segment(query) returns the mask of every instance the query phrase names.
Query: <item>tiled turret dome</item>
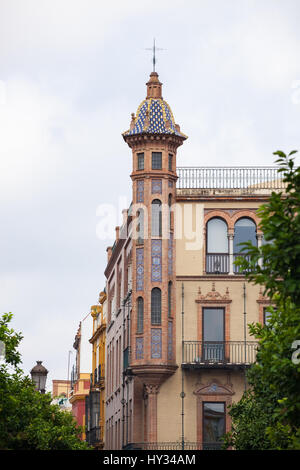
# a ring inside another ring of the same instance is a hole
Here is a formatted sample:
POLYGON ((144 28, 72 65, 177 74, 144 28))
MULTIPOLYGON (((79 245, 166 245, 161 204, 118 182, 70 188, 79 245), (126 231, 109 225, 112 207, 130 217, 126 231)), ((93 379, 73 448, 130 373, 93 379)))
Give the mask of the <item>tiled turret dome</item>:
POLYGON ((175 124, 174 118, 170 107, 166 101, 161 96, 161 84, 158 79, 158 74, 155 72, 151 72, 150 79, 147 85, 147 97, 139 106, 136 115, 132 114, 130 129, 122 134, 125 136, 140 134, 171 134, 179 136, 185 139, 187 138, 180 130, 179 125, 175 124))

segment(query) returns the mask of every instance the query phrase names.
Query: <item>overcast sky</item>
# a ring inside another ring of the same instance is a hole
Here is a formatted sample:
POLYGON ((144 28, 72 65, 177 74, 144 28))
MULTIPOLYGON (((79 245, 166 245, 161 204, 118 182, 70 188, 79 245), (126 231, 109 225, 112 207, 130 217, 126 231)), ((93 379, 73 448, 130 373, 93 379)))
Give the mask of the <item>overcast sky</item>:
POLYGON ((147 1, 55 0, 0 0, 0 257, 0 312, 14 312, 13 326, 25 335, 21 348, 25 373, 40 359, 49 370, 48 389, 52 379, 66 379, 68 357, 79 322, 98 300, 98 295, 105 285, 106 248, 113 240, 101 240, 96 236, 97 208, 102 204, 118 204, 119 197, 123 198, 119 212, 131 202, 131 153, 120 134, 129 127, 130 115, 145 97, 147 80, 152 67, 150 47, 155 36, 158 47, 166 49, 158 53, 157 70, 163 85, 163 95, 172 108, 176 121, 189 138, 179 150, 178 165, 273 165, 273 151, 299 149, 300 109, 300 0, 158 0, 147 1))

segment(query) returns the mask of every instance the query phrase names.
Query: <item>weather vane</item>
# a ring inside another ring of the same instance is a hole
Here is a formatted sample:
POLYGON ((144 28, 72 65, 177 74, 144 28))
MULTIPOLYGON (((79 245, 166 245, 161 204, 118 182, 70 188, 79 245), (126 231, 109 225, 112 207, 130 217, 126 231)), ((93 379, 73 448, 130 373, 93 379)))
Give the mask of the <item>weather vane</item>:
POLYGON ((155 44, 155 39, 154 37, 153 43, 153 47, 151 48, 147 48, 144 50, 149 50, 153 52, 153 60, 152 58, 153 64, 153 72, 155 72, 156 58, 156 51, 166 50, 162 48, 157 48, 155 44))

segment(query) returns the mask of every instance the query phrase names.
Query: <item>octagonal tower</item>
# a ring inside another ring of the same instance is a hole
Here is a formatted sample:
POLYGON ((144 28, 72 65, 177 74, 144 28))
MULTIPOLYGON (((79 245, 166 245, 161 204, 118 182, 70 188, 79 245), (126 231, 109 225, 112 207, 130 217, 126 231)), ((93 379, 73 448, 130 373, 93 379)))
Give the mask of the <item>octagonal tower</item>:
MULTIPOLYGON (((132 258, 132 306, 130 336, 131 351, 130 364, 131 372, 140 379, 139 383, 143 383, 143 394, 148 403, 144 426, 146 433, 145 439, 149 442, 155 442, 157 437, 156 430, 156 398, 160 385, 177 369, 175 353, 176 318, 175 291, 175 266, 174 213, 171 209, 175 202, 176 192, 176 159, 177 149, 187 137, 181 131, 179 125, 175 123, 171 108, 162 97, 162 85, 156 72, 152 72, 147 83, 147 95, 138 108, 136 114, 131 115, 130 129, 123 133, 123 138, 132 150, 132 205, 133 227, 132 258)), ((137 433, 142 423, 135 423, 137 433)))

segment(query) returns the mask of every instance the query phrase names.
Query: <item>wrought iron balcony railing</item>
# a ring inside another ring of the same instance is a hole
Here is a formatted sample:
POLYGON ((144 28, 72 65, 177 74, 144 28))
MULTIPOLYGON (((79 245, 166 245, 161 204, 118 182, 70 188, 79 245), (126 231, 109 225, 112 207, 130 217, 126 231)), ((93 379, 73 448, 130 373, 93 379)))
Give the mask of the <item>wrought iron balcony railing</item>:
POLYGON ((178 441, 176 442, 158 442, 144 443, 146 442, 140 443, 130 443, 124 446, 123 445, 123 450, 148 450, 146 451, 153 450, 222 450, 222 442, 194 442, 184 441, 184 443, 178 441))
POLYGON ((177 185, 177 189, 209 189, 232 190, 240 189, 244 191, 249 192, 260 190, 283 190, 285 185, 279 175, 277 167, 268 166, 262 167, 177 167, 178 180, 177 185))
POLYGON ((98 426, 86 431, 86 441, 90 446, 94 446, 98 444, 103 442, 104 429, 103 426, 98 426))
POLYGON ((207 254, 206 257, 206 273, 217 274, 225 274, 229 273, 229 254, 215 253, 213 254, 207 254))
MULTIPOLYGON (((218 253, 211 254, 207 253, 206 256, 206 274, 228 274, 230 271, 230 254, 218 253)), ((245 271, 241 268, 235 265, 234 262, 239 257, 245 258, 248 262, 250 260, 250 256, 243 253, 238 253, 232 255, 233 264, 232 268, 234 274, 243 274, 245 271)), ((247 273, 249 270, 247 268, 247 273)))
POLYGON ((184 341, 184 352, 183 367, 191 366, 196 367, 211 366, 216 365, 220 366, 225 365, 229 366, 240 365, 248 365, 255 362, 257 349, 257 342, 253 341, 225 341, 221 342, 215 341, 216 342, 208 341, 184 341))
MULTIPOLYGON (((246 259, 248 261, 250 261, 250 256, 243 253, 236 253, 238 254, 233 254, 233 262, 235 262, 239 256, 240 257, 246 259)), ((234 264, 233 265, 233 270, 235 274, 241 274, 245 272, 243 269, 239 267, 234 264)), ((251 270, 249 269, 245 270, 248 272, 251 270)))

